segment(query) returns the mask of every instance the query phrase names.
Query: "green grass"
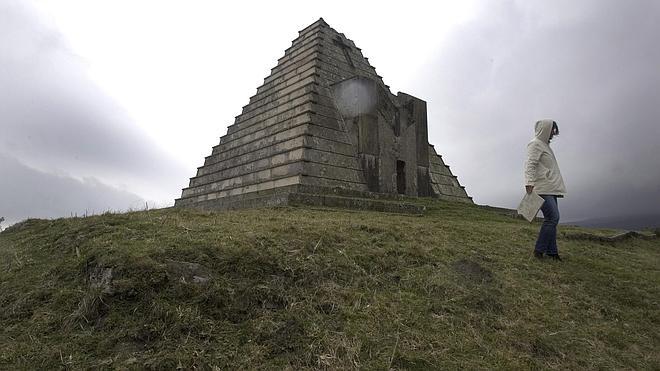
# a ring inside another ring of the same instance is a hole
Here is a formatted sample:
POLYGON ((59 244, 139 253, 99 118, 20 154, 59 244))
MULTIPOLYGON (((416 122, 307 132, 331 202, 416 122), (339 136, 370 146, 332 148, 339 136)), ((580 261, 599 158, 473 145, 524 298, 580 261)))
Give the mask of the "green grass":
POLYGON ((536 261, 530 253, 539 227, 469 205, 427 200, 428 211, 423 217, 360 211, 284 208, 213 213, 168 209, 53 220, 28 220, 0 233, 0 369, 106 368, 333 369, 660 369, 660 240, 631 239, 614 245, 566 238, 576 232, 608 233, 561 225, 559 243, 564 262, 536 261), (110 271, 112 280, 92 279, 110 271), (194 274, 210 280, 195 284, 194 274))

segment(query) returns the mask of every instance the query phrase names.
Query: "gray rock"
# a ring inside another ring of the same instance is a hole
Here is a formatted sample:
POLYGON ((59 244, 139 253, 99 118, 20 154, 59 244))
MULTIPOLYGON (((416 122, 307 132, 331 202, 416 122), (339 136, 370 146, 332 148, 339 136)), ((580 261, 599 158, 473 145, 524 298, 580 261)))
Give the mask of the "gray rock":
POLYGON ((102 293, 110 295, 114 293, 114 289, 112 286, 112 282, 114 278, 113 268, 111 267, 96 266, 88 270, 88 274, 87 279, 90 287, 94 289, 100 289, 102 293))
POLYGON ((201 285, 208 284, 211 279, 211 271, 204 266, 197 263, 178 261, 167 259, 165 263, 167 267, 167 273, 171 280, 180 282, 186 284, 196 284, 201 285))

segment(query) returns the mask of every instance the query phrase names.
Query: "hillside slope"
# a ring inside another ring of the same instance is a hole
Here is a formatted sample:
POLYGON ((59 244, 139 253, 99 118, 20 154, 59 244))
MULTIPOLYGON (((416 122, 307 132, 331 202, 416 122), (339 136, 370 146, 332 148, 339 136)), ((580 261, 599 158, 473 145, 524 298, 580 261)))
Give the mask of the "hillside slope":
POLYGON ((537 261, 530 255, 538 226, 465 204, 425 200, 428 211, 423 217, 370 212, 289 208, 208 213, 169 209, 54 220, 27 220, 0 233, 0 369, 107 368, 297 369, 312 368, 417 369, 479 368, 660 369, 660 240, 635 238, 612 244, 570 238, 583 232, 608 233, 603 231, 561 226, 559 243, 565 262, 537 261))

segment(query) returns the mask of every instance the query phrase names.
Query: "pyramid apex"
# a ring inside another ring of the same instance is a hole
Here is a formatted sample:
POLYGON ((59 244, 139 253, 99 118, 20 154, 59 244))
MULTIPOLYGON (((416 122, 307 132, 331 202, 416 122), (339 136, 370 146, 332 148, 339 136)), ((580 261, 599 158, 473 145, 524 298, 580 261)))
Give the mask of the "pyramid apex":
POLYGON ((329 26, 327 22, 322 18, 322 17, 317 20, 313 22, 301 30, 297 32, 300 34, 304 33, 306 30, 310 29, 315 26, 319 25, 324 26, 329 26))

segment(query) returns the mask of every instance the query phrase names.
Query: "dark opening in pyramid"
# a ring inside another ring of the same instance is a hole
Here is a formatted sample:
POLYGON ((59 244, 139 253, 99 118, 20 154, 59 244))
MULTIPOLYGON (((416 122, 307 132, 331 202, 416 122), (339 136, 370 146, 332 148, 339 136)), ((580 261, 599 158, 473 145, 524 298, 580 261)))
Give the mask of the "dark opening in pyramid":
POLYGON ((322 18, 301 31, 260 87, 217 145, 177 200, 175 206, 216 209, 286 205, 299 203, 332 206, 365 207, 374 209, 407 211, 407 206, 400 202, 395 205, 387 200, 404 200, 401 196, 430 197, 469 202, 473 201, 428 141, 426 102, 405 93, 394 95, 352 41, 330 27, 322 18))

